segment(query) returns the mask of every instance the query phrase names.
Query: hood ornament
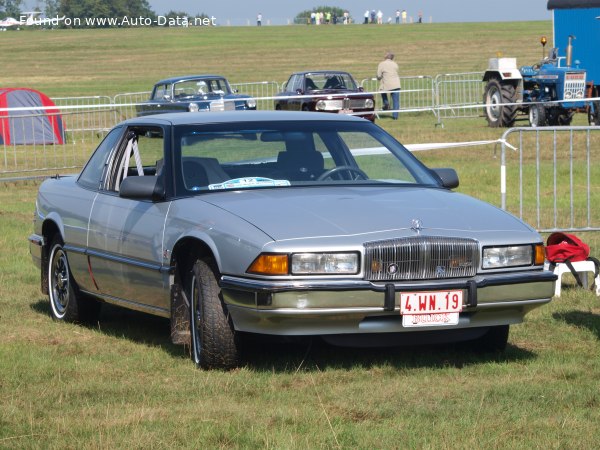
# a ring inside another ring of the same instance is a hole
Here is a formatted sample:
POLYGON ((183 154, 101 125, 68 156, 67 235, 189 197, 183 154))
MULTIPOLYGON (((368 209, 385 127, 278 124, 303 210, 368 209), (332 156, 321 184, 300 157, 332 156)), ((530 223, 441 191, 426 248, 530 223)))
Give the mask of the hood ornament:
POLYGON ((411 223, 411 229, 417 233, 418 235, 423 228, 423 226, 422 221, 419 219, 413 219, 411 223))

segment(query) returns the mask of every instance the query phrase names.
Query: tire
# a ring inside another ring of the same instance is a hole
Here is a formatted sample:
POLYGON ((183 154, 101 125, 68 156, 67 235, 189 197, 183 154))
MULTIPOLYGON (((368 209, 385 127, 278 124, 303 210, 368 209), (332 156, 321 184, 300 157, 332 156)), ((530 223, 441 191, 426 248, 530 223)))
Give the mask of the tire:
POLYGON ((588 122, 590 126, 596 126, 600 125, 600 102, 593 102, 593 104, 594 112, 590 109, 588 113, 588 122))
POLYGON ((543 105, 539 104, 532 104, 529 108, 529 122, 531 127, 541 127, 547 125, 547 118, 546 109, 543 105))
POLYGON ((98 321, 101 307, 101 303, 93 299, 83 296, 79 291, 71 274, 69 265, 67 255, 64 249, 64 243, 60 237, 55 237, 51 243, 47 269, 48 289, 51 316, 54 320, 67 322, 94 323, 98 321))
POLYGON ((492 78, 488 82, 485 88, 483 99, 484 106, 484 113, 488 122, 488 126, 493 128, 502 127, 509 127, 514 124, 517 112, 517 107, 515 104, 517 100, 517 93, 514 85, 503 83, 496 78, 492 78), (511 105, 503 105, 505 104, 513 104, 511 105))
POLYGON ((209 264, 203 260, 197 260, 193 267, 189 283, 190 307, 190 326, 192 346, 191 351, 191 356, 197 367, 207 369, 229 369, 237 367, 240 362, 240 349, 237 336, 230 319, 226 306, 220 297, 220 290, 215 273, 209 264))
POLYGON ((474 341, 476 351, 484 353, 503 352, 506 348, 508 342, 509 330, 509 325, 502 325, 500 326, 496 326, 490 327, 488 331, 485 334, 474 341))

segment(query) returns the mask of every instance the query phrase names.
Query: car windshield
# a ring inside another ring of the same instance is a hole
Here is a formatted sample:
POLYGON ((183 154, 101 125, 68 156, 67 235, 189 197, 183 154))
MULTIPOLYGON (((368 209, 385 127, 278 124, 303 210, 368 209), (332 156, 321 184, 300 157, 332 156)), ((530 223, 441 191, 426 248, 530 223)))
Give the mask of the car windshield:
POLYGON ((231 93, 229 86, 225 79, 221 78, 212 78, 214 79, 202 78, 204 79, 187 80, 178 82, 173 84, 173 98, 178 99, 202 96, 210 94, 217 94, 222 95, 231 93))
POLYGON ((221 124, 177 126, 175 132, 175 162, 178 169, 177 180, 178 191, 185 193, 207 192, 232 189, 279 188, 298 186, 356 185, 439 185, 438 179, 408 151, 392 137, 380 128, 368 122, 328 121, 278 121, 257 123, 251 122, 221 124))
POLYGON ((347 73, 308 73, 305 77, 306 79, 307 89, 312 90, 335 89, 340 89, 357 90, 356 84, 351 76, 347 73))

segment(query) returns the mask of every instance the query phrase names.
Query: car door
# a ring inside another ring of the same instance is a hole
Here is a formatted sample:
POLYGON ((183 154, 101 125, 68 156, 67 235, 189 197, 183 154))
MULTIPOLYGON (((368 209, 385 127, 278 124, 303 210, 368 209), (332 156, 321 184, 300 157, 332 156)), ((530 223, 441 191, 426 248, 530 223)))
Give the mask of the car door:
POLYGON ((127 199, 118 196, 119 183, 127 176, 162 176, 168 170, 164 162, 166 126, 130 126, 126 131, 126 136, 112 161, 109 175, 105 182, 104 189, 98 193, 90 215, 88 234, 88 250, 91 272, 98 291, 109 299, 122 302, 129 307, 168 316, 169 302, 168 260, 163 260, 163 235, 165 219, 171 202, 127 199))

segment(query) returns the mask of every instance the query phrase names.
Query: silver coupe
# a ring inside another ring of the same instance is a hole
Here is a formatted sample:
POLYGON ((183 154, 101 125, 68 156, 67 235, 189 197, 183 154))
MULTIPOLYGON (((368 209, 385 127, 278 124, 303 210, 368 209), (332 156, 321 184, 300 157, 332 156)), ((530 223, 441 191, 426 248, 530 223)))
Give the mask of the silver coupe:
POLYGON ((59 321, 92 322, 99 320, 100 305, 105 302, 169 318, 173 342, 190 345, 192 358, 200 368, 229 368, 240 364, 241 342, 251 334, 283 336, 319 336, 331 344, 357 346, 470 341, 475 349, 500 350, 506 347, 510 324, 522 323, 525 313, 552 300, 556 276, 543 270, 544 254, 542 239, 534 229, 498 208, 453 191, 459 180, 454 169, 428 169, 388 133, 367 120, 339 114, 253 111, 199 115, 191 113, 166 114, 127 120, 110 131, 78 176, 57 176, 42 182, 35 206, 34 233, 28 238, 33 261, 40 269, 42 291, 49 295, 51 316, 59 321))

